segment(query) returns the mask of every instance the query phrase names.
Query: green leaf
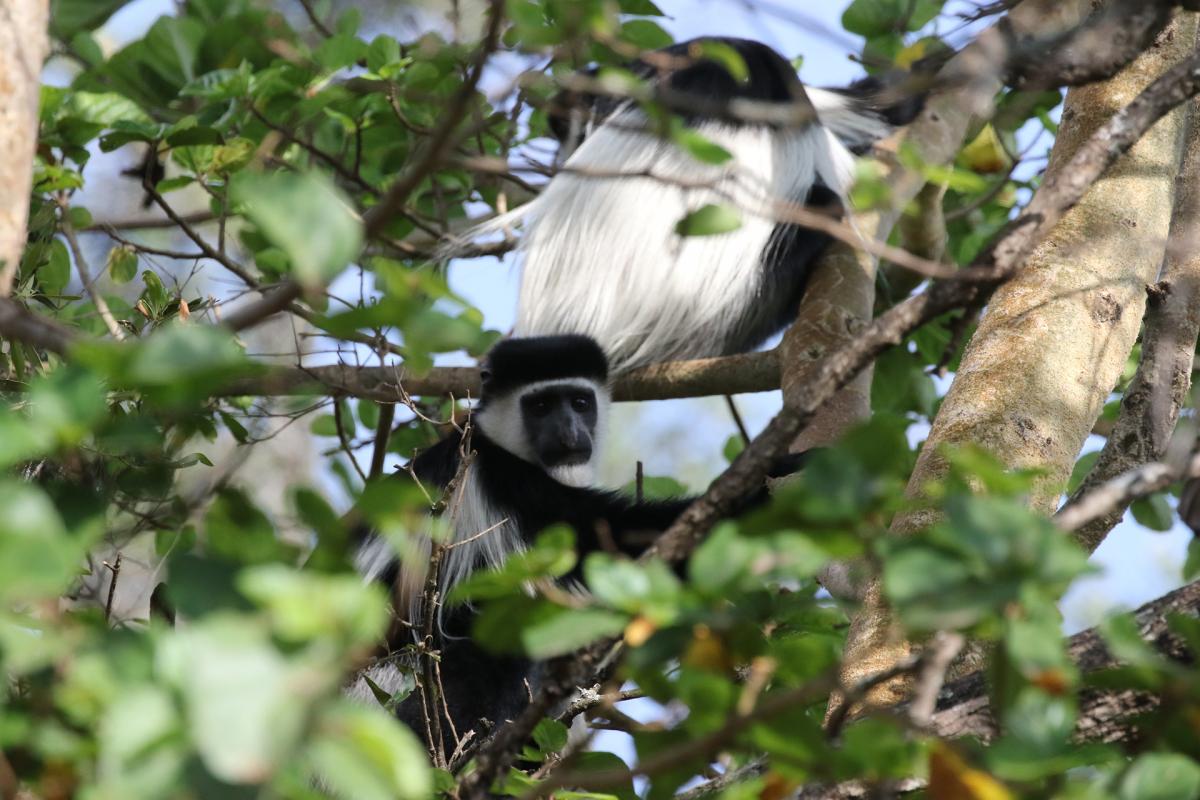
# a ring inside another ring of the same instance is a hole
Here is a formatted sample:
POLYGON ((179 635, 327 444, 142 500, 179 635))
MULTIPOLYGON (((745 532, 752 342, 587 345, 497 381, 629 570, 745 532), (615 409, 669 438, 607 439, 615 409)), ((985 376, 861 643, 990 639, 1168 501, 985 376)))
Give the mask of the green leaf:
POLYGON ((621 13, 625 14, 647 16, 665 16, 660 8, 650 0, 617 0, 621 13))
POLYGON ((843 26, 847 31, 871 38, 899 31, 914 31, 924 26, 940 13, 944 0, 860 0, 855 0, 847 8, 842 17, 843 26))
POLYGON ((1117 793, 1118 800, 1195 800, 1200 797, 1200 765, 1182 754, 1168 753, 1148 753, 1137 758, 1124 774, 1117 793))
POLYGON ((136 276, 139 263, 137 252, 127 245, 121 245, 109 251, 106 267, 113 282, 119 285, 128 283, 136 276))
POLYGON ((311 572, 303 572, 281 564, 270 564, 243 570, 238 577, 238 586, 245 596, 267 609, 271 617, 273 628, 283 640, 298 642, 323 638, 345 642, 346 647, 367 645, 383 634, 388 618, 387 600, 377 585, 366 584, 355 574, 330 575, 311 572))
POLYGON ((123 687, 101 720, 98 739, 100 750, 98 768, 102 794, 113 796, 140 797, 166 796, 179 785, 187 754, 182 746, 182 725, 172 697, 162 687, 144 686, 123 687))
POLYGON ((307 754, 316 777, 333 790, 337 796, 362 800, 427 800, 433 789, 432 773, 424 749, 413 733, 380 708, 343 701, 322 714, 317 721, 317 735, 307 754))
POLYGON ((68 583, 77 573, 88 543, 70 537, 61 516, 45 492, 33 485, 7 481, 0 483, 0 602, 6 604, 14 602, 27 603, 37 598, 57 596, 65 590, 68 583))
POLYGON ((123 95, 113 92, 97 92, 78 91, 72 93, 62 110, 63 115, 105 127, 111 127, 119 123, 126 125, 152 125, 154 120, 133 101, 123 95))
POLYGON ((695 159, 703 163, 717 165, 725 163, 732 158, 732 153, 708 139, 693 129, 685 127, 680 127, 671 138, 695 159))
POLYGON ((734 208, 727 206, 715 204, 707 204, 699 209, 689 213, 676 224, 675 231, 679 236, 706 236, 726 233, 739 229, 742 223, 741 214, 734 208))
POLYGON ((366 55, 368 68, 373 72, 378 73, 387 66, 398 62, 402 59, 402 55, 399 43, 395 38, 385 35, 378 35, 372 40, 366 55))
POLYGON ((621 25, 621 38, 627 42, 643 50, 653 50, 669 46, 674 40, 672 36, 659 25, 653 21, 640 19, 627 21, 621 25))
POLYGON ((729 74, 738 82, 746 82, 750 76, 748 67, 742 55, 733 47, 723 42, 714 40, 700 40, 694 44, 700 57, 714 61, 722 65, 729 74))
POLYGON ((1068 482, 1067 491, 1068 495, 1073 494, 1079 487, 1088 474, 1094 466, 1100 455, 1100 451, 1094 451, 1084 454, 1078 459, 1073 467, 1071 475, 1068 482))
POLYGON ((93 30, 99 27, 130 0, 52 0, 50 14, 50 27, 51 35, 63 41, 69 41, 76 33, 93 30))
POLYGON ((1183 580, 1187 581, 1191 581, 1200 575, 1200 537, 1193 537, 1188 546, 1186 559, 1183 569, 1183 580))
POLYGON ((1155 531, 1163 532, 1171 529, 1174 521, 1174 515, 1165 493, 1159 493, 1133 501, 1131 508, 1135 520, 1145 527, 1155 531))
MULTIPOLYGON (((236 377, 252 372, 253 368, 229 332, 213 326, 169 323, 136 345, 130 354, 124 377, 126 383, 157 392, 156 396, 166 403, 187 402, 236 377)), ((154 273, 143 272, 144 280, 154 273)))
POLYGON ((71 261, 66 245, 56 238, 49 246, 49 259, 37 269, 37 278, 43 293, 49 296, 58 296, 62 294, 70 279, 71 267, 71 261))
POLYGON ((362 244, 362 226, 351 205, 327 177, 318 173, 287 173, 255 174, 242 172, 238 174, 232 186, 234 199, 267 239, 288 254, 296 278, 305 285, 316 286, 330 281, 358 255, 362 244))
POLYGON ((226 487, 220 491, 211 505, 205 518, 205 528, 211 550, 215 553, 244 563, 259 564, 287 558, 293 549, 277 537, 273 525, 263 512, 257 508, 245 494, 237 489, 226 487))
POLYGON ((688 570, 690 582, 708 594, 717 596, 737 586, 749 572, 751 563, 759 551, 750 541, 739 536, 736 527, 729 523, 722 523, 700 544, 689 561, 688 570))
POLYGON ((616 635, 623 631, 629 620, 629 616, 595 608, 568 609, 541 599, 521 594, 512 594, 486 603, 474 623, 472 637, 482 646, 492 651, 506 653, 523 653, 535 659, 544 659, 569 653, 602 637, 616 635))
POLYGON ((218 613, 192 624, 172 637, 162 640, 158 660, 163 676, 178 688, 184 700, 189 735, 204 764, 217 779, 230 783, 261 783, 277 770, 298 742, 307 721, 308 704, 317 692, 325 692, 337 684, 338 672, 331 666, 323 672, 288 660, 272 645, 267 629, 249 618, 218 613))
POLYGON ((547 756, 561 751, 568 745, 569 730, 565 724, 552 719, 544 719, 535 727, 532 737, 541 752, 547 756))

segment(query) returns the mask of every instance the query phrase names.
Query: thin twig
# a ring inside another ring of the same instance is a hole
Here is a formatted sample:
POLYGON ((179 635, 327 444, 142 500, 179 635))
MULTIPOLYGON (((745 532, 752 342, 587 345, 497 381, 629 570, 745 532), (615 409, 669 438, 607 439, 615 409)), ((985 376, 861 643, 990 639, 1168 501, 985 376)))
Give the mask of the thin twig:
POLYGON ((362 470, 350 445, 344 425, 342 410, 342 398, 335 397, 333 401, 333 407, 336 432, 342 449, 347 456, 354 470, 365 483, 369 480, 367 474, 362 470))
POLYGON ((737 407, 734 397, 727 393, 724 397, 732 418, 741 437, 744 444, 748 444, 752 438, 737 407))
POLYGON ((367 238, 373 238, 383 232, 395 214, 403 208, 410 196, 431 173, 441 164, 457 145, 459 138, 454 133, 469 110, 485 65, 497 48, 504 17, 504 4, 502 0, 491 0, 489 23, 475 60, 464 82, 450 102, 446 112, 413 161, 414 165, 394 182, 380 202, 364 215, 367 238))
POLYGON ((395 413, 395 404, 391 403, 378 403, 379 415, 369 476, 372 480, 382 474, 387 453, 388 446, 395 413))
POLYGON ((60 226, 72 254, 80 280, 85 291, 93 302, 100 317, 114 339, 121 342, 125 339, 125 335, 112 313, 104 297, 96 290, 92 278, 92 274, 81 248, 73 225, 70 220, 69 207, 64 201, 61 205, 60 226))
POLYGON ((111 574, 105 605, 105 621, 110 620, 117 586, 120 574, 123 554, 119 551, 114 561, 111 565, 107 562, 103 562, 104 566, 110 570, 111 574))

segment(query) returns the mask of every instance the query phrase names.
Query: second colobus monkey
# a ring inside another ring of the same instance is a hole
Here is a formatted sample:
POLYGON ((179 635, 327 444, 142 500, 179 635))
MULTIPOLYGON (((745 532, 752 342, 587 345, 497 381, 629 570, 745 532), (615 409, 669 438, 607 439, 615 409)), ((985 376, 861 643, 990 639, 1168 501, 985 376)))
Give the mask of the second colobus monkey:
POLYGON ((830 241, 823 233, 776 221, 776 201, 839 208, 852 183, 855 153, 914 117, 921 103, 910 98, 885 108, 872 103, 881 84, 869 78, 845 90, 831 91, 803 86, 789 61, 765 44, 742 39, 718 38, 684 42, 657 52, 658 58, 634 64, 632 69, 677 96, 728 110, 720 119, 698 113, 685 116, 685 125, 732 155, 724 164, 704 164, 658 134, 636 103, 591 97, 589 108, 556 125, 568 157, 537 199, 483 229, 496 229, 520 220, 524 228, 521 246, 522 277, 515 336, 585 333, 600 342, 615 373, 654 362, 751 351, 794 319, 812 263, 830 241), (674 230, 684 216, 712 203, 738 209, 742 222, 736 230, 716 235, 683 237, 674 230), (747 103, 816 114, 798 123, 738 121, 738 111, 747 103), (711 41, 734 49, 746 64, 748 76, 741 82, 703 49, 711 41))
MULTIPOLYGON (((639 554, 678 517, 694 498, 642 502, 591 486, 609 405, 608 368, 604 354, 594 341, 580 335, 503 340, 492 350, 482 371, 482 394, 473 418, 469 448, 475 454, 448 506, 454 546, 446 551, 439 577, 440 598, 475 571, 498 567, 508 555, 524 550, 539 532, 557 522, 573 527, 580 555, 613 545, 630 556, 639 554)), ((491 655, 468 638, 473 613, 469 606, 437 611, 436 639, 446 708, 433 711, 446 714, 461 738, 485 717, 496 724, 517 714, 538 682, 538 665, 524 658, 491 655)), ((393 551, 382 539, 368 539, 357 554, 356 565, 364 577, 396 585, 397 613, 409 620, 421 620, 425 574, 420 552, 402 571, 393 551)), ((445 489, 460 471, 463 435, 455 431, 415 458, 416 477, 428 486, 445 489)), ((366 670, 365 676, 389 694, 398 690, 403 676, 394 663, 385 658, 366 670)), ((398 715, 420 734, 425 731, 418 692, 400 706, 398 715)), ((360 678, 350 692, 365 699, 372 695, 366 681, 360 678)), ((793 455, 777 465, 776 473, 786 474, 801 461, 793 455)), ((413 642, 405 632, 388 650, 413 642)), ((449 752, 455 748, 447 724, 442 723, 449 752)), ((751 506, 765 499, 765 490, 746 503, 751 506)))

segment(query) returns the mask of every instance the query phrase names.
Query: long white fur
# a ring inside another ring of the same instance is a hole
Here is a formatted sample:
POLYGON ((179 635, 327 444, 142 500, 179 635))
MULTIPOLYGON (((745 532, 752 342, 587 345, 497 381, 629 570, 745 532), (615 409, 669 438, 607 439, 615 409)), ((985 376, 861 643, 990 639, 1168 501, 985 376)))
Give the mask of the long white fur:
POLYGON ((851 185, 853 158, 827 129, 815 124, 800 130, 774 131, 765 127, 733 127, 713 122, 698 126, 697 132, 732 153, 732 161, 717 166, 704 164, 644 130, 640 110, 627 110, 597 129, 566 163, 566 170, 550 182, 528 212, 522 246, 524 258, 516 336, 582 333, 594 337, 607 352, 614 372, 649 363, 705 355, 737 325, 762 288, 759 258, 768 248, 776 223, 771 212, 772 201, 781 198, 802 202, 818 178, 840 195, 851 185), (673 229, 685 215, 707 204, 730 205, 743 212, 739 229, 715 236, 681 237, 673 229), (588 172, 612 176, 592 178, 588 172))
POLYGON ((863 112, 854 99, 840 93, 825 89, 806 87, 805 91, 823 125, 835 134, 839 140, 850 147, 867 146, 874 142, 887 137, 892 131, 892 126, 885 120, 877 115, 863 112))
POLYGON ((821 124, 783 130, 709 122, 695 126, 698 133, 729 151, 733 158, 721 165, 704 164, 649 131, 642 111, 629 107, 617 113, 588 136, 535 200, 478 230, 481 234, 523 222, 521 290, 515 336, 580 333, 592 336, 605 350, 615 373, 653 362, 708 355, 738 324, 763 290, 761 259, 773 244, 775 200, 804 201, 817 180, 845 199, 853 179, 854 157, 836 134, 844 134, 850 142, 887 131, 886 122, 854 110, 852 101, 831 91, 811 90, 821 124), (714 236, 680 237, 674 227, 687 214, 707 204, 732 205, 743 213, 738 230, 714 236))

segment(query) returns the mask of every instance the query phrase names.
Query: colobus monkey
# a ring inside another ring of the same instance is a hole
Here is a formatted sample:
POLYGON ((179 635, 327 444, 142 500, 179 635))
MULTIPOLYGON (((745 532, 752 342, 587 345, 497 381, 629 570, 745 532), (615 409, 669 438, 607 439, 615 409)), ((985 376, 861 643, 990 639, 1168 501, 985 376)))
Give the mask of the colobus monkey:
MULTIPOLYGON (((472 420, 469 448, 475 453, 449 505, 454 546, 447 549, 441 566, 439 594, 443 599, 452 588, 478 570, 498 567, 509 554, 523 550, 540 531, 555 523, 566 523, 575 530, 579 555, 613 546, 630 555, 641 553, 693 500, 637 501, 617 493, 592 488, 594 468, 603 439, 609 401, 608 368, 604 353, 592 339, 578 335, 502 340, 491 352, 482 371, 482 394, 472 420)), ((440 675, 449 717, 460 738, 484 717, 497 724, 519 713, 538 681, 538 665, 524 658, 495 656, 470 641, 471 608, 438 609, 435 646, 440 652, 440 675)), ((394 584, 397 612, 409 620, 422 620, 424 568, 401 570, 394 553, 383 540, 369 539, 359 550, 355 564, 364 577, 394 584)), ((415 458, 414 473, 423 484, 444 489, 459 472, 464 435, 455 431, 415 458)), ((367 670, 366 677, 390 694, 400 687, 402 672, 386 658, 367 670)), ((420 734, 425 731, 418 692, 399 707, 398 715, 420 734)), ((360 677, 350 693, 370 699, 371 689, 360 677)), ((783 475, 800 461, 793 457, 781 462, 776 471, 783 475)), ((455 748, 446 723, 442 724, 449 753, 455 748)), ((404 632, 394 648, 414 641, 404 632)), ((765 499, 765 491, 747 502, 748 507, 765 499)))
POLYGON ((754 349, 794 319, 811 265, 830 240, 825 234, 775 221, 777 200, 839 209, 853 181, 854 156, 917 115, 921 102, 910 97, 886 107, 872 100, 883 96, 881 81, 868 78, 842 91, 804 87, 788 60, 766 45, 745 39, 713 38, 688 41, 658 51, 658 57, 633 64, 633 70, 678 98, 694 97, 698 106, 727 110, 720 118, 695 113, 684 116, 686 125, 733 156, 720 165, 702 163, 659 134, 635 102, 583 97, 585 108, 558 119, 555 127, 568 158, 535 200, 479 230, 498 230, 517 222, 523 223, 521 284, 515 336, 585 333, 601 343, 615 373, 653 362, 745 352, 754 349), (682 237, 674 229, 684 216, 712 203, 740 210, 741 227, 719 235, 682 237), (800 113, 801 123, 739 122, 738 113, 748 102, 800 113), (733 48, 747 65, 748 77, 741 82, 702 49, 709 41, 733 48))

